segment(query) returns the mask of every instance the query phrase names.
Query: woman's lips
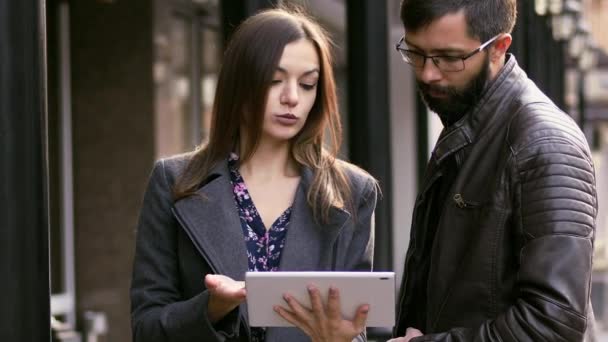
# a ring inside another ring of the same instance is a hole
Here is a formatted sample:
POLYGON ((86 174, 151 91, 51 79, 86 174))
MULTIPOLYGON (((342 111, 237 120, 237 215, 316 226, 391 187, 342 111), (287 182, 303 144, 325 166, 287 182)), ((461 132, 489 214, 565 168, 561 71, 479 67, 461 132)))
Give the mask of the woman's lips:
POLYGON ((286 113, 286 114, 275 115, 276 121, 283 125, 290 126, 295 124, 298 120, 298 119, 295 115, 290 113, 286 113))

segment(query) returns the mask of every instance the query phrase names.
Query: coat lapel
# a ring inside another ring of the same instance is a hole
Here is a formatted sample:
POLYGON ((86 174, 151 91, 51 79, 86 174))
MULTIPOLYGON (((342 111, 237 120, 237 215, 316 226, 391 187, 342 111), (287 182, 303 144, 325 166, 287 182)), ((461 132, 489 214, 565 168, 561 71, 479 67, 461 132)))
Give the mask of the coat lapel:
MULTIPOLYGON (((175 215, 199 252, 217 273, 226 275, 236 280, 243 280, 248 267, 246 249, 240 221, 234 200, 227 164, 221 162, 210 173, 209 179, 214 178, 198 190, 196 195, 187 197, 176 202, 174 208, 175 215)), ((309 168, 303 168, 302 178, 294 199, 291 217, 279 269, 283 271, 298 271, 331 270, 335 268, 333 251, 335 242, 342 228, 351 216, 348 212, 334 206, 330 210, 328 223, 322 225, 315 223, 312 211, 307 201, 307 192, 313 176, 309 168)))
POLYGON ((216 273, 226 275, 236 280, 243 280, 248 267, 245 243, 240 220, 234 199, 228 170, 227 163, 220 163, 211 171, 208 179, 214 178, 198 190, 196 194, 175 202, 174 212, 177 218, 197 249, 210 265, 216 273))
POLYGON ((308 271, 331 270, 335 268, 333 250, 334 244, 342 228, 350 217, 349 212, 332 206, 330 210, 328 223, 321 225, 316 223, 313 217, 313 213, 307 201, 307 192, 312 181, 313 175, 310 169, 304 168, 302 174, 302 178, 294 199, 292 212, 285 244, 281 258, 280 271, 308 271))

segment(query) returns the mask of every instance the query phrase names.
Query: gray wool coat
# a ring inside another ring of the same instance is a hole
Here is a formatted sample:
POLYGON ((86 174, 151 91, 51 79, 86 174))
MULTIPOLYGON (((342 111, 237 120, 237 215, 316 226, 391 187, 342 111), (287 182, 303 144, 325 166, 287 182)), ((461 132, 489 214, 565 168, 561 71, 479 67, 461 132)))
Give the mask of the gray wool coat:
MULTIPOLYGON (((205 274, 222 274, 237 280, 243 280, 248 267, 246 248, 239 217, 232 191, 227 163, 220 163, 214 168, 198 190, 197 195, 174 201, 171 193, 174 182, 189 160, 189 154, 158 161, 153 169, 144 198, 138 225, 131 289, 131 308, 133 341, 144 342, 189 341, 250 341, 246 304, 242 305, 213 326, 207 318, 207 307, 209 296, 204 284, 205 274)), ((320 225, 313 220, 312 212, 305 195, 314 174, 305 168, 292 206, 292 215, 279 269, 285 271, 328 271, 371 271, 374 240, 373 215, 376 203, 377 188, 372 177, 355 167, 340 161, 346 166, 348 176, 352 185, 354 214, 339 208, 331 208, 328 224, 320 225)), ((267 328, 266 341, 309 341, 308 337, 297 328, 267 328)))

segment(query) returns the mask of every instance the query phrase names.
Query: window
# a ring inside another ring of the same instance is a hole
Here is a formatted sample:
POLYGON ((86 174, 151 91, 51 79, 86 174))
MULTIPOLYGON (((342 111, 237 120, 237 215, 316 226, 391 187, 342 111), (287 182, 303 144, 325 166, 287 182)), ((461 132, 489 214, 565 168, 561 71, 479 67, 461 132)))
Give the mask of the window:
POLYGON ((155 37, 156 58, 154 66, 154 77, 156 88, 156 158, 164 157, 191 150, 208 138, 212 106, 219 69, 222 43, 217 15, 218 11, 217 3, 212 1, 182 2, 172 2, 164 1, 157 7, 155 37))

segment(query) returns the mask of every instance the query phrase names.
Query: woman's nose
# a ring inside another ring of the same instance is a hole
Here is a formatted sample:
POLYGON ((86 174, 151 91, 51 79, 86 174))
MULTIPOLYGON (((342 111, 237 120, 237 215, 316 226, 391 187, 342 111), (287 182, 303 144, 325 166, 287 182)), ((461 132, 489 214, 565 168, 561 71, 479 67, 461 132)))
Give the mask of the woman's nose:
POLYGON ((286 82, 281 94, 281 103, 292 107, 298 104, 298 93, 297 82, 286 82))

